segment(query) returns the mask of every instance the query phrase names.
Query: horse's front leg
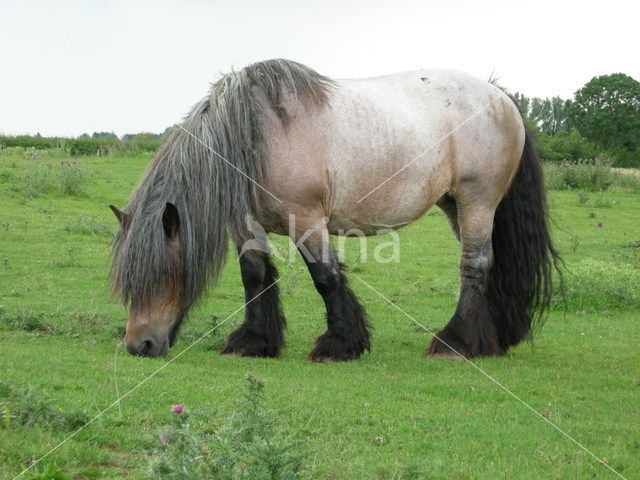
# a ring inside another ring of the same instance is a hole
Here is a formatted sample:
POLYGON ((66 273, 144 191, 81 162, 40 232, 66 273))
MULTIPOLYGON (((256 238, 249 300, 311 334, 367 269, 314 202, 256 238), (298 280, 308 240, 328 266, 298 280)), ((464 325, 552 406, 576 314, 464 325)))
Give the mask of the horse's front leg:
POLYGON ((315 347, 310 354, 311 359, 318 362, 327 361, 342 361, 355 359, 361 356, 364 351, 370 349, 370 337, 365 312, 350 288, 335 254, 330 246, 328 233, 324 228, 308 236, 304 241, 296 243, 306 263, 317 290, 323 298, 327 314, 327 331, 316 340, 315 347))
POLYGON ((243 324, 229 335, 225 345, 221 349, 222 354, 237 354, 248 357, 277 357, 284 343, 283 332, 285 325, 285 320, 281 308, 278 285, 278 271, 271 262, 268 254, 255 250, 248 250, 241 254, 239 258, 242 279, 245 291, 245 315, 243 324))

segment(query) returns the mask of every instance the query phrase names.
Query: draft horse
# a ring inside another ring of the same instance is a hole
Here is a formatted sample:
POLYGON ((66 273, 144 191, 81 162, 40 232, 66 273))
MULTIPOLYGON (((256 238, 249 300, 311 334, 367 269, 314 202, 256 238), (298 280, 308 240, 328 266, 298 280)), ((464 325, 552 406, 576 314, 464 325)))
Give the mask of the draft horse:
POLYGON ((357 359, 371 346, 366 315, 329 244, 329 235, 356 229, 373 236, 382 225, 396 229, 417 220, 434 204, 443 210, 461 246, 461 287, 457 307, 449 323, 432 339, 427 352, 434 356, 500 355, 530 335, 533 321, 547 308, 551 291, 551 272, 557 256, 550 239, 541 166, 516 104, 501 88, 463 73, 446 70, 420 70, 367 79, 332 80, 303 65, 288 60, 268 60, 224 75, 193 109, 156 155, 123 211, 111 207, 122 225, 114 240, 111 286, 130 309, 125 341, 129 353, 144 356, 164 356, 175 341, 181 323, 208 283, 215 281, 226 259, 229 236, 237 246, 246 302, 244 321, 228 338, 221 353, 276 358, 283 347, 285 321, 280 305, 276 270, 265 248, 240 250, 253 236, 248 218, 268 232, 291 236, 301 252, 326 307, 327 331, 318 338, 309 357, 316 361, 357 359), (295 229, 290 232, 290 218, 295 218, 295 229))

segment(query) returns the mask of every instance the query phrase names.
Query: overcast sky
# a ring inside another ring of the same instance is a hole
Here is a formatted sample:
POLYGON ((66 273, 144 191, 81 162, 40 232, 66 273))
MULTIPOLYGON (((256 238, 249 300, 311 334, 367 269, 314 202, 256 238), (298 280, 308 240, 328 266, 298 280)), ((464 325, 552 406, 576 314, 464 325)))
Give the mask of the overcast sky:
POLYGON ((639 2, 635 1, 402 1, 332 1, 151 0, 145 1, 103 0, 0 0, 0 132, 6 134, 31 134, 75 136, 85 132, 110 131, 120 134, 144 131, 160 132, 180 120, 219 74, 255 61, 278 57, 300 61, 322 73, 337 78, 369 76, 420 68, 455 68, 487 80, 494 69, 504 86, 531 96, 569 96, 594 76, 622 71, 640 80, 639 2))

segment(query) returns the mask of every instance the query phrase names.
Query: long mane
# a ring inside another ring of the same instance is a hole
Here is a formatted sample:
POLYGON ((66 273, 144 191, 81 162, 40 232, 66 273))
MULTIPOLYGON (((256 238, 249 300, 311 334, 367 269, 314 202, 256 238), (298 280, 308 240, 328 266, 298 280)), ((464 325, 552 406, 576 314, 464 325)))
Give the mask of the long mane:
POLYGON ((291 120, 281 101, 283 94, 292 94, 304 107, 319 107, 327 103, 327 93, 333 82, 305 66, 292 61, 277 59, 253 64, 243 69, 225 75, 213 84, 208 96, 199 101, 151 162, 125 210, 127 218, 114 240, 111 279, 113 291, 133 307, 142 308, 154 300, 164 279, 176 276, 178 265, 182 301, 187 309, 197 300, 208 282, 216 280, 227 256, 229 233, 236 241, 246 238, 246 214, 260 215, 260 184, 264 183, 267 159, 264 149, 263 122, 266 107, 272 109, 285 125, 291 120), (178 211, 180 244, 178 253, 167 245, 162 220, 163 213, 167 202, 174 204, 178 211))

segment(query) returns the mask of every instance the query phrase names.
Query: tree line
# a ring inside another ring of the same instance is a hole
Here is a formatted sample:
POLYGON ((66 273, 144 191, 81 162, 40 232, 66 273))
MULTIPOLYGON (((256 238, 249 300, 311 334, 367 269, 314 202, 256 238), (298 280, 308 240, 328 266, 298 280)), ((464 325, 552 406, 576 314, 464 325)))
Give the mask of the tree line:
POLYGON ((513 96, 527 119, 530 129, 534 132, 543 160, 555 162, 597 158, 610 159, 614 166, 627 167, 640 167, 640 82, 625 74, 618 73, 594 77, 574 94, 574 98, 566 100, 559 97, 545 98, 528 97, 518 92, 513 96))
POLYGON ((126 134, 121 137, 112 132, 94 132, 90 134, 86 133, 76 137, 44 137, 39 134, 33 135, 8 136, 0 135, 0 149, 9 147, 30 148, 41 150, 61 150, 73 156, 100 155, 108 154, 112 152, 118 152, 126 154, 134 154, 144 152, 153 153, 165 142, 173 131, 178 128, 178 124, 167 128, 163 132, 158 134, 146 132, 131 134, 126 134))

